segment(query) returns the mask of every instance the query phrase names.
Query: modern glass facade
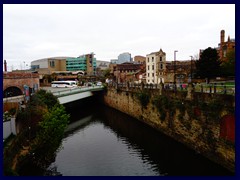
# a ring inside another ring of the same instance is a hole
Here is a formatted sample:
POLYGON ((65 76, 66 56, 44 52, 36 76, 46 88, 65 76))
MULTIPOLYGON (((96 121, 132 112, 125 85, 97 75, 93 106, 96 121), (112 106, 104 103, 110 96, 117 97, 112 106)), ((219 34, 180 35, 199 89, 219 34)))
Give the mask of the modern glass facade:
POLYGON ((131 62, 132 61, 131 56, 131 54, 127 52, 125 53, 123 53, 118 56, 118 60, 117 64, 121 64, 125 62, 131 62))
MULTIPOLYGON (((84 55, 80 56, 76 58, 67 58, 66 61, 66 70, 69 71, 80 71, 80 70, 85 72, 89 72, 88 68, 89 66, 87 65, 88 61, 87 60, 89 56, 87 55, 84 55)), ((97 65, 96 62, 96 58, 93 57, 93 53, 91 57, 92 61, 91 60, 88 62, 92 63, 93 69, 92 67, 93 72, 90 74, 95 75, 96 73, 96 69, 97 65)))

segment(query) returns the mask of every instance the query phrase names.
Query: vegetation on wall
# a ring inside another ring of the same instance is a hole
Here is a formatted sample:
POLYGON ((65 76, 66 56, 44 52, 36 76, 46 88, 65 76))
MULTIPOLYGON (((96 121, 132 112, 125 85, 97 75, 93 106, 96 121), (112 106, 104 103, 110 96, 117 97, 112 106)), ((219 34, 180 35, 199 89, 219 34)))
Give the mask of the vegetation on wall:
POLYGON ((229 76, 235 76, 235 49, 233 50, 229 50, 231 51, 227 52, 226 57, 227 55, 227 61, 224 61, 221 65, 221 70, 222 76, 228 77, 229 76))
POLYGON ((170 97, 163 95, 157 95, 159 96, 155 96, 152 101, 153 104, 157 109, 160 114, 160 117, 161 121, 165 120, 165 119, 167 115, 168 112, 169 114, 174 115, 175 113, 175 106, 174 102, 170 97))
POLYGON ((141 92, 136 94, 137 99, 139 100, 142 106, 142 107, 146 108, 146 107, 148 104, 150 100, 150 96, 149 92, 145 91, 143 91, 141 92))
MULTIPOLYGON (((41 90, 32 96, 25 109, 19 112, 17 116, 17 120, 21 122, 22 126, 20 134, 17 135, 11 146, 4 148, 8 155, 4 155, 4 159, 6 170, 5 175, 8 175, 8 173, 12 173, 11 168, 17 156, 18 162, 15 162, 19 166, 26 161, 30 161, 36 165, 42 167, 50 162, 51 158, 60 145, 64 132, 69 120, 69 115, 65 111, 64 106, 59 104, 57 98, 50 93, 43 90, 41 90), (27 147, 28 153, 20 156, 22 153, 22 146, 27 147), (10 151, 9 148, 10 147, 15 150, 16 151, 10 151)), ((12 169, 13 171, 17 169, 12 169)))

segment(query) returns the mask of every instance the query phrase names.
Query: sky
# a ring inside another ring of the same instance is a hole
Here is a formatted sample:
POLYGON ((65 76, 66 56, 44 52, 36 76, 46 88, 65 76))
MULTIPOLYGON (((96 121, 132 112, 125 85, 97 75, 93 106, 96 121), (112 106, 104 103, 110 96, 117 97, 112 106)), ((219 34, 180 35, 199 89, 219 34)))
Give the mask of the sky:
POLYGON ((31 61, 44 58, 64 56, 77 57, 83 54, 94 52, 96 59, 99 60, 109 61, 112 59, 117 59, 118 55, 125 52, 131 53, 132 57, 139 55, 143 56, 160 50, 160 48, 165 52, 167 61, 174 61, 174 51, 177 50, 176 56, 176 60, 190 60, 190 56, 197 57, 200 49, 205 49, 209 47, 217 47, 220 41, 220 31, 225 29, 225 41, 229 35, 231 38, 235 38, 235 4, 110 4, 23 4, 3 4, 3 60, 7 60, 8 71, 19 69, 29 69, 31 61))

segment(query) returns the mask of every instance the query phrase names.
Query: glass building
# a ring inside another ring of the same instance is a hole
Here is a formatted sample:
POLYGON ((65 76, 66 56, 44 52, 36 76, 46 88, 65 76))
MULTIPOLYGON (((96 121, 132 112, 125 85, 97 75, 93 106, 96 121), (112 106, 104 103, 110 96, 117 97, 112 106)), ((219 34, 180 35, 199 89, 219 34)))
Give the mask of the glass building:
POLYGON ((127 52, 125 53, 123 53, 118 56, 118 59, 117 64, 121 64, 125 62, 131 62, 132 61, 131 54, 127 52))
POLYGON ((87 75, 96 75, 96 69, 97 65, 96 62, 96 58, 94 58, 94 54, 92 53, 90 54, 82 55, 76 58, 67 58, 66 61, 66 70, 69 71, 82 71, 86 72, 87 75))

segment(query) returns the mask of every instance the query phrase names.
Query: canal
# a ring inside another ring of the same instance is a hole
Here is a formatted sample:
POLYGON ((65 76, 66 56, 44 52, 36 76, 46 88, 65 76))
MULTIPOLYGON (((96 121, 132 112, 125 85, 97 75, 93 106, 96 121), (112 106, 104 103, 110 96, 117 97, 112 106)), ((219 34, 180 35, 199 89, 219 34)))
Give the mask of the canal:
MULTIPOLYGON (((47 171, 42 173, 42 175, 82 176, 171 176, 173 175, 182 176, 180 175, 189 176, 232 175, 229 171, 201 156, 190 149, 170 138, 164 135, 141 122, 120 112, 97 103, 94 100, 87 103, 75 103, 66 106, 67 111, 71 114, 71 122, 66 130, 64 139, 62 140, 62 144, 47 171)), ((28 168, 21 172, 26 175, 32 174, 36 171, 28 168)), ((34 174, 40 175, 38 171, 34 174)))

